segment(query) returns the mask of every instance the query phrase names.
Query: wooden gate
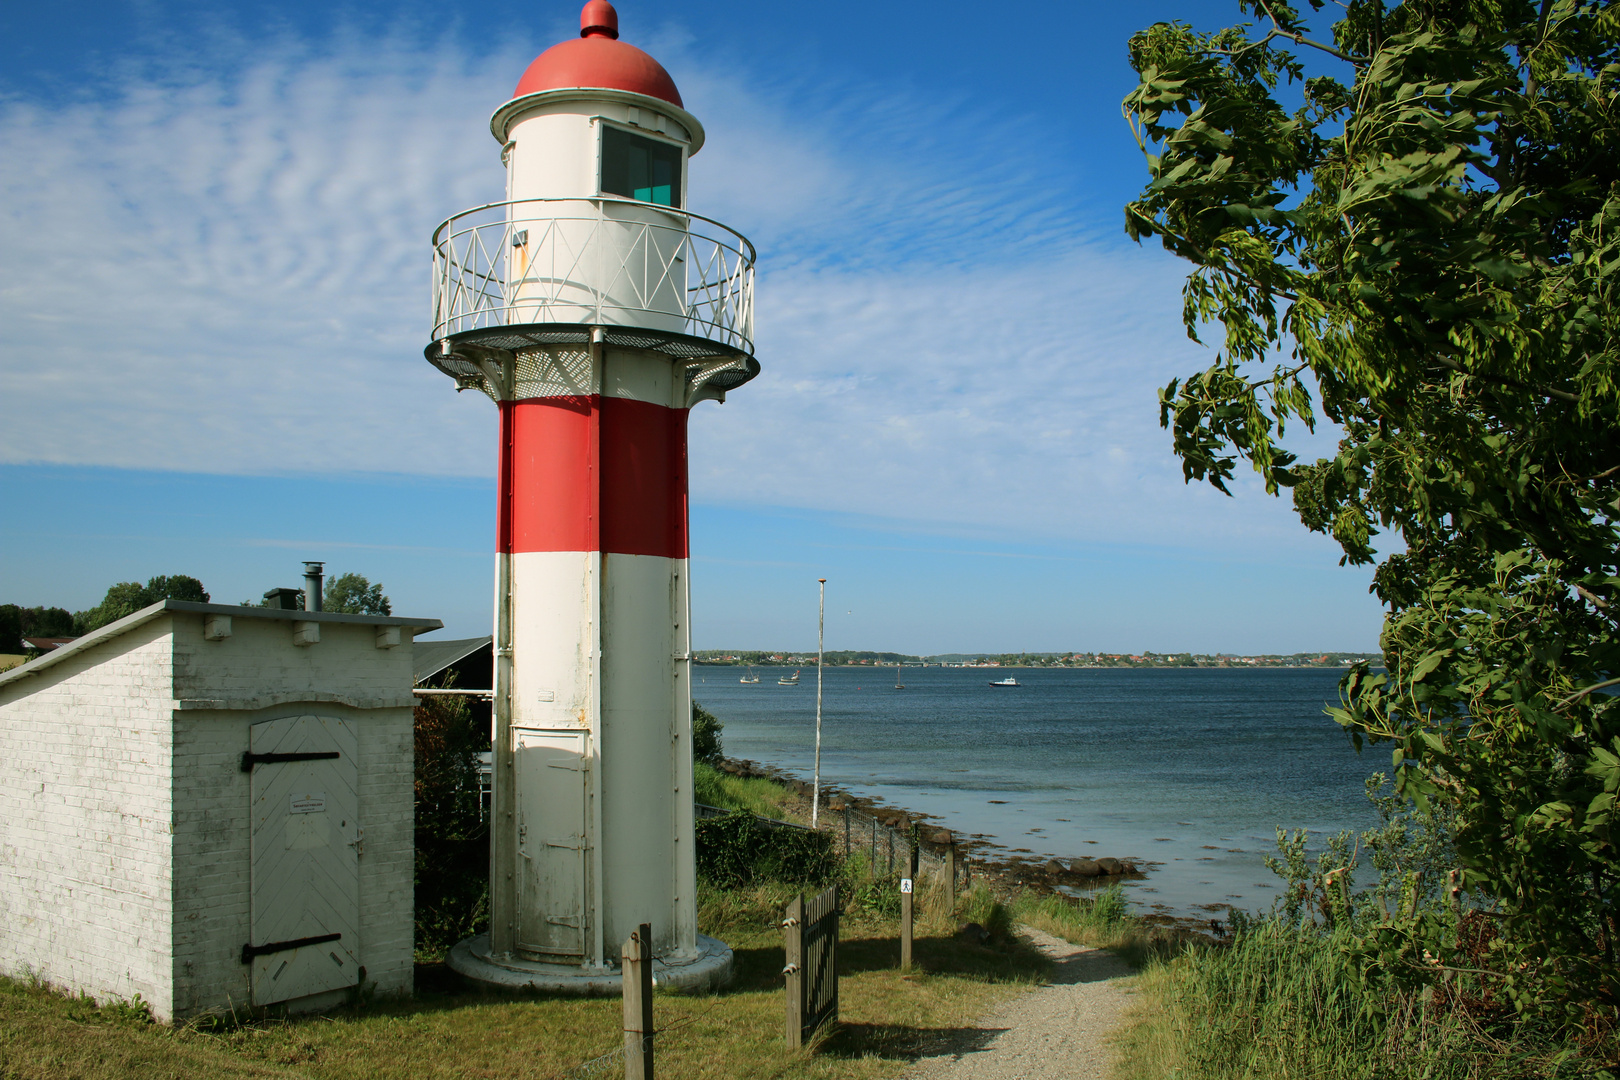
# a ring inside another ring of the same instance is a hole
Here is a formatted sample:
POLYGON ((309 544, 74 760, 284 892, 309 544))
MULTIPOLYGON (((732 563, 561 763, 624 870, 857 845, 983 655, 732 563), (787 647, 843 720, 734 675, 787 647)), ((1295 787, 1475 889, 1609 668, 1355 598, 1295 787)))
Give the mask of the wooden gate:
POLYGON ((790 902, 784 920, 787 988, 786 1038, 790 1046, 801 1046, 824 1024, 837 1022, 838 1008, 837 946, 840 915, 838 889, 835 885, 806 902, 801 895, 790 902))
POLYGON ((252 1003, 261 1006, 359 984, 359 865, 361 833, 358 816, 357 740, 352 726, 335 717, 307 715, 260 722, 250 727, 250 750, 242 759, 242 769, 251 773, 250 894, 250 940, 243 945, 241 960, 251 966, 252 1003))
POLYGON ((587 880, 586 856, 589 846, 586 818, 587 732, 575 730, 561 731, 519 730, 515 732, 518 799, 518 948, 527 953, 567 961, 584 958, 588 942, 585 895, 587 880))

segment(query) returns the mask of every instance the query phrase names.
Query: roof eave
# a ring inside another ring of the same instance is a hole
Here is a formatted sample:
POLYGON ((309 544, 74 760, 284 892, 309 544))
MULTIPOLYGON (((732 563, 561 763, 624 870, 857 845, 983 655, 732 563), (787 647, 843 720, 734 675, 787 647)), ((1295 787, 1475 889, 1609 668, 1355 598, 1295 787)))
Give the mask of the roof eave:
POLYGON ((704 128, 698 119, 682 107, 656 96, 614 88, 568 87, 549 89, 517 97, 500 106, 491 116, 490 129, 496 140, 503 145, 508 141, 512 124, 518 115, 537 106, 557 101, 582 100, 611 100, 663 112, 681 124, 689 134, 688 156, 698 153, 706 139, 704 128))
POLYGON ((167 612, 228 615, 234 617, 279 620, 408 627, 418 633, 442 628, 442 621, 435 619, 359 615, 213 604, 173 600, 166 600, 151 605, 72 641, 19 666, 0 674, 0 687, 38 673, 72 656, 139 627, 167 612))

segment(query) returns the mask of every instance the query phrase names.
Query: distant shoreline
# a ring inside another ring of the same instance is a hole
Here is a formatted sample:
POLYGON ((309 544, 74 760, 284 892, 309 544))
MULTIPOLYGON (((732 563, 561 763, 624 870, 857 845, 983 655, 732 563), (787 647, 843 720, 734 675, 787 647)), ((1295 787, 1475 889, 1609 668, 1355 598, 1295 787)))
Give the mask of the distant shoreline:
MULTIPOLYGON (((876 671, 891 670, 897 667, 915 669, 942 669, 992 672, 1006 670, 1159 670, 1176 671, 1199 670, 1297 670, 1348 671, 1355 663, 1286 663, 1257 660, 1220 663, 1212 662, 1176 663, 1145 661, 1073 664, 1031 664, 1001 663, 994 664, 922 662, 894 663, 827 662, 825 668, 876 671)), ((693 657, 692 664, 704 667, 780 669, 816 667, 815 659, 771 661, 759 663, 693 657)), ((1363 661, 1375 668, 1382 668, 1382 658, 1363 661)))

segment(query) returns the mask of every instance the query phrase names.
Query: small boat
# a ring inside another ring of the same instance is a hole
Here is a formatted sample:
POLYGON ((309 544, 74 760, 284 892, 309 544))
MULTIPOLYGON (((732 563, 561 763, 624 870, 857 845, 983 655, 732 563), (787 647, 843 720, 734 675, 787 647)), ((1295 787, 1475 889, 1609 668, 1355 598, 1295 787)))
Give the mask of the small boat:
POLYGON ((995 687, 1018 687, 1021 685, 1014 676, 1009 676, 1001 680, 990 681, 989 685, 995 687))
POLYGON ((897 663, 896 674, 896 680, 895 689, 906 689, 905 685, 901 681, 901 664, 897 663))
POLYGON ((740 677, 739 682, 742 684, 757 684, 761 681, 755 673, 750 665, 747 675, 740 677))
POLYGON ((784 676, 778 679, 778 685, 789 686, 796 686, 799 682, 800 670, 796 670, 791 676, 784 676))

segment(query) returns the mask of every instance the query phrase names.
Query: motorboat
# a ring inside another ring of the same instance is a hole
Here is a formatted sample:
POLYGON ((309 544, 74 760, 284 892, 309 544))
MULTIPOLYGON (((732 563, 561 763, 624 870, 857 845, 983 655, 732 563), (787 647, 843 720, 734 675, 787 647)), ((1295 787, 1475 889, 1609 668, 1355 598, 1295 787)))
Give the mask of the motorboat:
POLYGON ((778 679, 778 685, 787 686, 795 686, 799 684, 800 670, 796 670, 791 676, 784 676, 778 679))
POLYGON ((995 687, 1018 687, 1021 685, 1014 676, 1009 676, 1001 680, 990 681, 989 685, 995 687))

